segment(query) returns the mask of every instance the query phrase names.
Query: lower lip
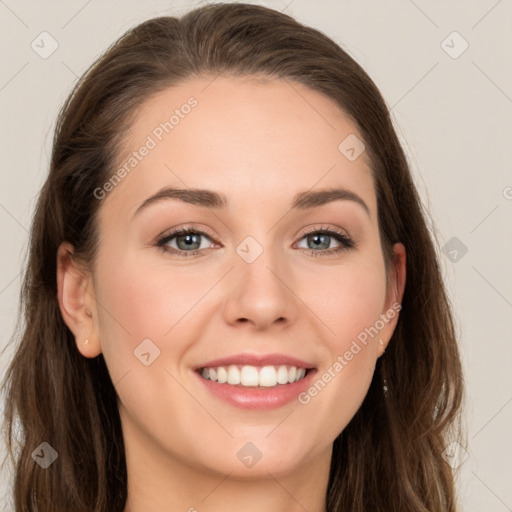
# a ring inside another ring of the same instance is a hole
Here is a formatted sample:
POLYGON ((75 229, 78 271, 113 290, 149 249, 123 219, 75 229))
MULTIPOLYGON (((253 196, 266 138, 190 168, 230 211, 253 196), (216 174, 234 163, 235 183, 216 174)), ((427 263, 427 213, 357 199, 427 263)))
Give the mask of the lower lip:
POLYGON ((224 383, 223 384, 206 379, 194 371, 195 376, 199 379, 209 392, 232 405, 243 409, 262 410, 278 408, 297 399, 299 394, 303 392, 308 388, 313 377, 316 372, 316 368, 308 371, 305 377, 299 381, 289 384, 279 384, 274 387, 246 387, 239 385, 231 385, 224 383))

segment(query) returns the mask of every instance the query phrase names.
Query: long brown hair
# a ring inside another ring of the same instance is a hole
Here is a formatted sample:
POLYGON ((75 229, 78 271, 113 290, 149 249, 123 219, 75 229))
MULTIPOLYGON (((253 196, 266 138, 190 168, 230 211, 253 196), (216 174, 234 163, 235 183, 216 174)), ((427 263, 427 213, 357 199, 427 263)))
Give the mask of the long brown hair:
POLYGON ((102 354, 90 360, 78 352, 73 335, 63 321, 57 300, 56 251, 63 240, 73 244, 75 255, 91 265, 97 253, 97 217, 101 201, 94 200, 94 190, 103 185, 115 171, 127 125, 134 120, 138 107, 152 94, 196 76, 257 75, 304 84, 336 101, 360 130, 371 162, 378 205, 378 220, 384 258, 389 270, 394 242, 404 243, 407 253, 407 278, 399 321, 385 354, 378 359, 371 386, 358 412, 334 443, 326 503, 328 512, 406 511, 415 512, 453 512, 457 506, 453 471, 442 455, 450 440, 462 442, 461 415, 463 380, 451 308, 443 283, 433 235, 384 100, 369 76, 348 54, 324 34, 270 8, 243 3, 221 4, 199 7, 180 18, 160 16, 137 25, 122 36, 83 75, 61 109, 56 126, 49 174, 39 196, 32 224, 29 250, 20 299, 20 322, 12 339, 18 344, 3 385, 6 393, 4 430, 14 471, 13 496, 16 511, 97 512, 123 512, 127 494, 127 474, 122 431, 117 405, 117 396, 102 354), (58 452, 58 463, 43 471, 30 455, 44 440, 58 452))

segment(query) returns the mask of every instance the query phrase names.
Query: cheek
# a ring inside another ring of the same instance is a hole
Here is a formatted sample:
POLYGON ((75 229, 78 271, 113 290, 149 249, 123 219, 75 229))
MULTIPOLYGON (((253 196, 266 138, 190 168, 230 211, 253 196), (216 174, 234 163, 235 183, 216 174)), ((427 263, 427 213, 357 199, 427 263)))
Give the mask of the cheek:
POLYGON ((371 382, 375 367, 379 337, 376 325, 383 308, 385 297, 385 276, 383 264, 373 261, 367 264, 363 262, 329 273, 327 292, 323 297, 316 292, 310 296, 312 307, 321 312, 319 316, 331 333, 324 338, 322 365, 312 385, 298 401, 306 407, 311 407, 311 415, 327 418, 323 426, 333 439, 347 425, 363 401, 371 382))
POLYGON ((183 392, 173 377, 180 378, 177 365, 201 327, 200 297, 214 284, 214 279, 197 272, 181 273, 162 264, 155 265, 133 257, 116 255, 116 257, 104 258, 98 267, 97 300, 99 304, 99 328, 103 354, 113 382, 126 409, 152 415, 155 409, 162 415, 165 407, 171 403, 171 410, 179 410, 190 402, 190 397, 183 392), (155 407, 159 400, 163 402, 155 407))
POLYGON ((318 370, 312 385, 299 397, 299 402, 305 409, 304 414, 312 418, 324 418, 322 422, 311 427, 314 431, 311 435, 322 436, 332 442, 353 418, 365 398, 373 376, 376 361, 379 336, 375 326, 381 312, 385 289, 376 271, 363 273, 353 272, 330 282, 330 299, 324 308, 322 320, 333 332, 324 338, 322 365, 318 370))
MULTIPOLYGON (((213 305, 208 302, 209 296, 205 297, 218 281, 218 272, 206 272, 174 267, 160 261, 155 263, 154 259, 141 256, 116 254, 107 258, 105 250, 103 259, 98 264, 97 300, 99 304, 99 330, 103 353, 114 384, 129 371, 132 378, 142 371, 139 382, 148 381, 147 369, 157 366, 166 369, 176 375, 181 372, 180 363, 196 340, 200 339, 208 315, 204 308, 208 307, 211 314, 213 305), (156 361, 146 368, 136 356, 150 352, 149 360, 156 361)), ((164 372, 161 376, 151 372, 150 380, 158 379, 153 384, 158 389, 163 385, 168 385, 169 375, 164 372)))
POLYGON ((312 303, 317 310, 321 312, 320 317, 329 328, 331 336, 325 337, 332 352, 343 352, 348 349, 352 340, 357 337, 364 338, 365 332, 370 342, 372 338, 366 330, 374 326, 380 315, 385 302, 385 277, 384 270, 377 261, 367 265, 363 262, 345 267, 336 272, 330 272, 326 277, 326 286, 322 295, 316 292, 311 296, 312 303))
POLYGON ((320 369, 310 387, 299 396, 299 401, 305 409, 305 414, 311 418, 324 418, 321 422, 314 425, 316 437, 324 437, 331 443, 350 422, 360 407, 366 395, 371 382, 375 366, 374 351, 368 346, 354 344, 347 350, 336 355, 332 362, 325 368, 320 369))
POLYGON ((101 328, 114 329, 119 333, 121 338, 130 339, 133 344, 145 338, 152 338, 161 341, 170 330, 182 319, 193 323, 193 309, 204 293, 213 284, 213 280, 206 277, 203 273, 193 272, 184 273, 161 264, 157 265, 145 264, 134 259, 125 258, 112 265, 106 264, 102 273, 103 277, 99 283, 99 299, 106 310, 102 316, 104 322, 101 328))

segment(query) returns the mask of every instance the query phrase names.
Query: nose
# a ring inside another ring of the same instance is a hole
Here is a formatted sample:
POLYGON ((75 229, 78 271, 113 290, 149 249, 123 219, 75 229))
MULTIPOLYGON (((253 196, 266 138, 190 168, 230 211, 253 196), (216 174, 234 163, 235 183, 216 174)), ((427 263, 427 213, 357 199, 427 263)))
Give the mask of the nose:
POLYGON ((285 262, 279 262, 271 256, 270 251, 264 251, 253 263, 248 263, 240 259, 235 263, 235 267, 230 274, 227 295, 223 313, 226 321, 231 325, 236 325, 244 323, 250 324, 255 330, 262 330, 270 328, 274 324, 278 324, 284 327, 291 325, 296 321, 299 310, 299 301, 294 291, 293 279, 289 264, 285 262))

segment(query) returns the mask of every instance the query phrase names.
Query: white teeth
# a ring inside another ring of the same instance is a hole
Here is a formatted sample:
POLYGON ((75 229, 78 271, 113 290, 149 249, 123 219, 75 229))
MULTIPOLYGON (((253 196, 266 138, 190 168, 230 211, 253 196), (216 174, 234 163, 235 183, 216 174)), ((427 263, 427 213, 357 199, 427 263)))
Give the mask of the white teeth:
POLYGON ((288 371, 286 367, 287 366, 280 366, 277 372, 277 382, 280 384, 287 384, 288 382, 288 371))
POLYGON ((258 367, 247 365, 240 367, 236 365, 230 365, 227 369, 222 366, 214 368, 203 368, 201 374, 204 378, 215 382, 246 386, 274 387, 278 384, 286 384, 296 382, 304 378, 306 374, 306 369, 293 366, 288 367, 282 364, 278 367, 270 366, 258 367))
POLYGON ((228 367, 228 371, 227 372, 228 376, 227 383, 232 385, 236 385, 241 383, 241 377, 240 372, 236 366, 232 365, 228 367))
POLYGON ((219 383, 223 383, 227 382, 228 378, 228 374, 225 368, 223 367, 218 367, 217 370, 217 379, 219 383))
POLYGON ((265 366, 260 370, 259 381, 259 385, 269 388, 274 387, 277 383, 277 374, 276 369, 272 366, 265 366))
POLYGON ((240 383, 244 386, 258 386, 259 381, 259 377, 257 368, 252 366, 243 366, 240 375, 240 383))

